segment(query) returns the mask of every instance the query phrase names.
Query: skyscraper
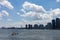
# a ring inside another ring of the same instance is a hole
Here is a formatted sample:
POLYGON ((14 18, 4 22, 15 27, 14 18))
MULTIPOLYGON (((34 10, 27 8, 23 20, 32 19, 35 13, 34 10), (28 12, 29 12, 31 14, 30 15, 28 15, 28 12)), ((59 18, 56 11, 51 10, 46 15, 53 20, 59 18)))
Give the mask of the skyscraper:
POLYGON ((34 29, 38 29, 38 27, 39 29, 38 24, 34 24, 34 29))
POLYGON ((26 28, 27 30, 28 26, 26 23, 26 28))
POLYGON ((52 29, 52 24, 50 22, 46 24, 48 25, 45 26, 45 29, 52 29))
POLYGON ((32 25, 30 24, 28 24, 28 29, 32 29, 32 25))
POLYGON ((44 25, 42 24, 40 24, 39 27, 39 29, 44 29, 44 25))
POLYGON ((56 18, 56 29, 60 29, 60 18, 56 18))
POLYGON ((52 28, 55 29, 56 29, 56 23, 54 19, 52 21, 52 28))

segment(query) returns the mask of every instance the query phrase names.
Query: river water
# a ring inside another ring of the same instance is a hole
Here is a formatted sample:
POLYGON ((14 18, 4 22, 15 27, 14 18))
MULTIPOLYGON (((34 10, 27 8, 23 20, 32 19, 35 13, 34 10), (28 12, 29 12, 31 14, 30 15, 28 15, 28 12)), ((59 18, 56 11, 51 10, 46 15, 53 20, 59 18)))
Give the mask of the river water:
POLYGON ((45 30, 33 29, 0 29, 0 40, 60 40, 60 30, 45 30), (13 32, 18 33, 17 35, 11 35, 13 32))

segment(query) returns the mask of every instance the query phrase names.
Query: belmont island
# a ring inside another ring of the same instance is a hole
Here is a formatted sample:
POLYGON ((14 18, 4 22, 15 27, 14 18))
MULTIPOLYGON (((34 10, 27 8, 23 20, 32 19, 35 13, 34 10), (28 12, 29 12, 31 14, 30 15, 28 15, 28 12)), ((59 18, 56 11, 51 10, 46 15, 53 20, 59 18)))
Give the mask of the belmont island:
POLYGON ((48 24, 44 26, 43 24, 38 24, 40 25, 36 24, 32 25, 33 24, 26 24, 25 27, 15 28, 17 27, 12 27, 4 28, 6 27, 1 27, 1 29, 56 29, 60 30, 60 18, 55 18, 57 19, 54 19, 50 22, 46 23, 48 24))

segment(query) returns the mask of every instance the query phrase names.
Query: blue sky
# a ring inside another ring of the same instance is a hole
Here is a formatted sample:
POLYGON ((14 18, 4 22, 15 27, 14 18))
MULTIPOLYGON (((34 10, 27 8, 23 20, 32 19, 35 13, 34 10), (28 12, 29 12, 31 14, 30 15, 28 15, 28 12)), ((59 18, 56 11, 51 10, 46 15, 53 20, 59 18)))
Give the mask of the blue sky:
POLYGON ((60 17, 60 0, 0 0, 0 22, 1 28, 3 26, 8 27, 9 26, 10 27, 15 26, 19 26, 27 24, 37 24, 35 23, 40 24, 42 24, 40 23, 44 24, 48 22, 51 22, 51 20, 57 17, 60 17), (50 21, 47 21, 48 20, 50 21))

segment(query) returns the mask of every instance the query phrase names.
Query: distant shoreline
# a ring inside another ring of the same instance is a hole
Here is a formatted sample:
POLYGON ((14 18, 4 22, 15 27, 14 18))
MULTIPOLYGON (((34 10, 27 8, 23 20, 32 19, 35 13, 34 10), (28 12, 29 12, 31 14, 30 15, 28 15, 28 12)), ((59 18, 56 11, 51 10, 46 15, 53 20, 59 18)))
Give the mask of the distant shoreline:
MULTIPOLYGON (((60 30, 60 29, 27 29, 28 30, 60 30)), ((0 28, 1 29, 25 29, 27 28, 0 28)))

